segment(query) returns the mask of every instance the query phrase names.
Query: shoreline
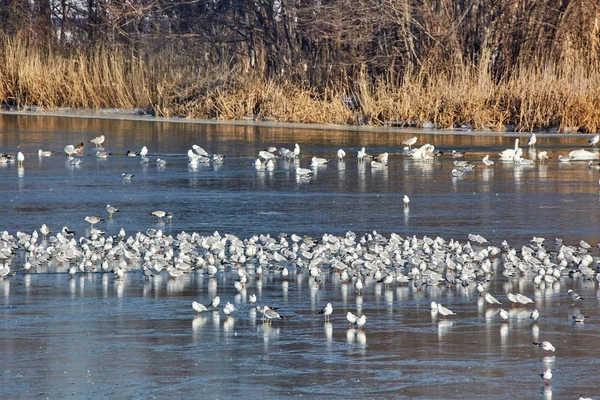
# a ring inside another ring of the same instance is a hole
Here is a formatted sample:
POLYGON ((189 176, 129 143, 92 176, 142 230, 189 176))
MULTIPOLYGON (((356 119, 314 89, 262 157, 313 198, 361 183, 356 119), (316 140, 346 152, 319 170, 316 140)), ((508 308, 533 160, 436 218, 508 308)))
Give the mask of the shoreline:
POLYGON ((393 133, 433 135, 450 135, 492 137, 527 137, 534 133, 539 137, 556 138, 585 138, 594 137, 594 133, 555 133, 539 131, 535 132, 496 132, 459 129, 433 129, 410 127, 385 127, 379 126, 295 123, 268 121, 258 121, 253 119, 243 120, 220 120, 166 117, 139 114, 136 110, 123 110, 113 109, 95 110, 69 109, 60 111, 48 110, 29 111, 1 110, 0 115, 5 115, 70 118, 157 122, 164 123, 175 123, 209 125, 225 125, 276 128, 346 131, 358 132, 393 133))

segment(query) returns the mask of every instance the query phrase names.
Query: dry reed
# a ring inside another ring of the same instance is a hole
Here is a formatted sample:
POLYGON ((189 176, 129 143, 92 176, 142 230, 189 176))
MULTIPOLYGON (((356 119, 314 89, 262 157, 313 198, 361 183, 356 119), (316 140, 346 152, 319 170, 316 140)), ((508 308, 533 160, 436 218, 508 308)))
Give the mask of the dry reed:
POLYGON ((307 87, 303 81, 286 77, 267 79, 242 69, 218 67, 212 70, 199 71, 192 66, 173 65, 149 55, 132 55, 123 50, 98 47, 86 52, 61 53, 43 51, 23 40, 3 38, 0 51, 0 101, 20 107, 34 105, 48 108, 69 107, 94 109, 152 107, 158 115, 194 118, 240 119, 249 117, 289 122, 335 124, 363 123, 375 125, 392 124, 413 124, 418 126, 430 121, 444 128, 467 124, 477 129, 501 130, 510 125, 522 131, 556 128, 562 131, 577 131, 596 132, 600 126, 600 75, 594 63, 576 62, 560 66, 537 63, 517 68, 507 78, 496 80, 485 62, 475 65, 458 64, 438 70, 425 67, 417 71, 407 70, 400 79, 374 79, 362 71, 353 83, 330 82, 322 87, 307 87), (344 105, 343 98, 353 94, 359 106, 355 111, 344 105))

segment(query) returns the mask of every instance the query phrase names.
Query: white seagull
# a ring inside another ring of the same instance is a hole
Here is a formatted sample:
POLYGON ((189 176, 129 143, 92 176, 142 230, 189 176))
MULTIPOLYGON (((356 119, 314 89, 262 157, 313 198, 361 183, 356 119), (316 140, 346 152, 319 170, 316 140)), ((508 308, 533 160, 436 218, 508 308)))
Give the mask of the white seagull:
POLYGON ((410 200, 408 196, 406 195, 404 195, 403 198, 403 202, 405 207, 408 207, 409 206, 410 200))
POLYGON ((549 385, 549 382, 552 378, 552 374, 551 369, 547 369, 542 373, 540 375, 545 382, 545 385, 549 385))
POLYGON ((490 160, 489 159, 489 155, 486 155, 482 160, 482 161, 486 167, 489 166, 494 165, 494 161, 490 160))
POLYGON ((500 302, 493 296, 488 292, 486 292, 485 297, 484 295, 485 301, 489 304, 503 304, 500 302))
POLYGON ((90 140, 89 142, 95 144, 96 148, 100 148, 102 144, 103 144, 105 140, 105 136, 103 135, 101 135, 90 140))
POLYGON ((600 139, 600 135, 597 134, 588 140, 588 144, 589 144, 593 147, 598 147, 596 146, 600 139))
POLYGON ((532 133, 529 139, 529 140, 528 144, 530 148, 534 148, 537 141, 537 137, 536 137, 535 133, 532 133))
POLYGON ((331 303, 327 303, 327 305, 320 310, 319 313, 319 314, 323 314, 325 318, 325 321, 329 321, 330 315, 332 314, 333 310, 332 304, 331 303))
POLYGON ((544 341, 540 342, 533 342, 533 344, 540 347, 545 351, 555 352, 555 347, 548 341, 544 341))
POLYGON ((410 150, 415 143, 416 145, 417 140, 418 140, 416 136, 414 137, 412 137, 403 141, 402 144, 407 145, 410 150))

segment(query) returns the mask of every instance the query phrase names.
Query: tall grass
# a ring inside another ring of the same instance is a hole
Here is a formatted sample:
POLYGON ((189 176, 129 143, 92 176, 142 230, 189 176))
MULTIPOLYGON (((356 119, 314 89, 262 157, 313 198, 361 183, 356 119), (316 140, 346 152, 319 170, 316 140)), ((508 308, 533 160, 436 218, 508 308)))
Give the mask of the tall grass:
POLYGON ((125 50, 98 46, 87 51, 65 53, 43 50, 24 40, 6 38, 0 42, 0 101, 17 106, 39 106, 49 108, 69 107, 93 109, 150 107, 159 115, 191 118, 240 119, 249 117, 289 122, 335 124, 361 123, 374 125, 395 124, 413 124, 419 126, 428 121, 446 128, 469 123, 476 129, 502 130, 509 126, 525 131, 554 128, 564 131, 596 132, 600 126, 600 74, 594 62, 579 62, 582 58, 573 55, 572 62, 560 65, 535 62, 521 65, 504 79, 496 80, 484 60, 475 65, 458 63, 443 68, 425 67, 415 70, 407 70, 402 77, 376 79, 363 72, 353 81, 328 82, 318 87, 308 87, 305 80, 285 75, 268 79, 239 67, 215 66, 209 70, 179 62, 172 66, 168 57, 149 54, 131 54, 125 50), (360 107, 351 111, 344 103, 344 98, 353 95, 360 107))

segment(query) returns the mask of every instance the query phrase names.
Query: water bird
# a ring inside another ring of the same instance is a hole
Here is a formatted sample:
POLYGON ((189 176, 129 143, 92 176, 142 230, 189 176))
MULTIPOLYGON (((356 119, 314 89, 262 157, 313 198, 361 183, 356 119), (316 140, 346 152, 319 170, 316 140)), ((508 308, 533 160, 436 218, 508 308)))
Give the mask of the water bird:
POLYGON ((555 352, 555 347, 548 341, 543 341, 541 342, 533 342, 533 344, 541 348, 545 351, 550 352, 555 352))
POLYGON ((346 318, 350 324, 350 325, 354 325, 356 322, 358 318, 356 315, 349 311, 348 311, 346 315, 346 318))
POLYGON ((80 144, 75 147, 75 148, 77 152, 78 153, 82 153, 85 147, 85 146, 82 141, 80 144))
POLYGON ((254 304, 257 302, 257 298, 256 294, 250 294, 248 298, 249 303, 254 304))
POLYGON ((362 147, 357 153, 357 159, 360 161, 368 161, 372 160, 373 156, 366 153, 366 151, 365 147, 362 147))
POLYGON ((40 232, 43 236, 43 239, 46 240, 48 235, 52 232, 46 224, 42 224, 41 229, 40 227, 40 232))
POLYGON ((460 158, 464 157, 465 153, 466 152, 461 152, 456 150, 452 150, 452 154, 451 152, 452 158, 460 158))
POLYGON ((542 373, 540 375, 545 382, 545 385, 549 385, 549 382, 552 378, 552 374, 551 369, 547 369, 542 373))
POLYGON ((209 154, 206 150, 199 146, 195 144, 193 146, 192 144, 192 148, 197 155, 207 157, 209 156, 209 154))
POLYGON ((500 309, 499 313, 500 317, 504 320, 508 320, 509 316, 509 314, 506 310, 502 309, 500 309))
POLYGON ((317 313, 322 314, 323 314, 325 318, 325 321, 329 321, 331 315, 333 311, 333 308, 331 303, 327 303, 325 307, 324 307, 317 313))
POLYGON ((529 140, 528 144, 530 148, 534 148, 537 141, 537 137, 536 137, 535 133, 532 133, 529 139, 529 140))
POLYGON ((574 315, 573 314, 572 318, 575 323, 583 323, 587 317, 588 318, 590 317, 586 316, 582 315, 584 314, 578 313, 574 315))
POLYGON ((22 166, 25 159, 25 157, 23 153, 19 151, 17 154, 17 164, 18 166, 22 166))
POLYGON ((105 136, 103 135, 101 135, 90 140, 89 142, 95 144, 96 148, 98 148, 102 147, 101 145, 103 144, 105 140, 105 136))
POLYGON ((493 296, 488 292, 486 292, 484 298, 487 303, 491 305, 494 304, 503 304, 500 302, 493 296))
POLYGON ((136 157, 137 155, 137 153, 129 150, 127 150, 126 155, 126 156, 131 157, 136 157))
POLYGON ((339 161, 344 160, 342 159, 346 156, 346 152, 343 149, 339 149, 337 152, 337 157, 339 161))
POLYGON ((589 161, 588 164, 588 168, 593 169, 600 170, 600 162, 598 161, 589 161))
POLYGON ((93 229, 94 225, 103 220, 99 217, 95 216, 86 216, 85 219, 85 221, 91 224, 91 228, 93 229))
POLYGON ((156 161, 156 165, 159 167, 163 167, 167 165, 169 163, 166 160, 158 158, 156 161))
POLYGON ((408 207, 410 202, 410 200, 408 196, 406 195, 404 195, 403 198, 404 207, 408 207))
POLYGON ((166 216, 166 212, 162 210, 154 210, 156 211, 152 211, 151 214, 152 215, 158 218, 158 220, 160 223, 165 216, 166 216))
POLYGON ((363 327, 366 323, 367 318, 365 315, 361 315, 356 321, 356 327, 357 325, 358 329, 362 329, 363 327))
POLYGON ((219 306, 220 302, 221 301, 220 296, 216 295, 212 300, 210 304, 212 308, 217 308, 219 306))
POLYGON ((482 160, 482 161, 486 167, 493 165, 494 165, 494 161, 490 160, 489 159, 489 155, 486 155, 482 160))
POLYGON ((361 291, 362 290, 364 286, 362 281, 360 280, 362 279, 358 279, 355 284, 356 292, 357 290, 358 295, 360 295, 361 291))
POLYGON ((259 152, 258 157, 267 160, 276 158, 275 154, 274 154, 271 152, 263 150, 259 152))
POLYGON ((195 313, 200 313, 205 312, 210 310, 204 305, 195 301, 192 302, 192 308, 197 312, 195 313))
POLYGON ((540 315, 538 310, 536 309, 534 309, 531 313, 529 318, 534 322, 536 322, 538 320, 539 316, 540 315))
POLYGON ((145 146, 144 145, 139 153, 139 155, 143 158, 147 156, 148 152, 148 148, 145 146))
POLYGON ((403 141, 402 144, 408 146, 409 149, 412 149, 412 146, 415 145, 418 139, 416 136, 414 137, 412 137, 403 141))
POLYGON ((506 149, 499 153, 500 159, 500 160, 507 161, 512 161, 519 148, 519 141, 518 137, 515 141, 514 148, 512 149, 506 149))
POLYGON ((582 297, 571 289, 570 288, 567 292, 567 295, 572 302, 576 302, 579 301, 584 300, 582 297))
POLYGON ((438 303, 437 306, 437 311, 444 317, 451 315, 456 315, 456 313, 438 303))
POLYGON ((464 170, 454 169, 452 169, 451 174, 452 177, 460 177, 464 176, 465 172, 464 170))
POLYGON ((558 158, 558 162, 560 163, 564 163, 572 161, 570 156, 559 155, 558 158))
POLYGON ((328 161, 328 160, 324 158, 312 157, 311 162, 311 167, 315 167, 323 165, 327 163, 328 161))
POLYGON ((297 167, 296 170, 296 175, 301 178, 303 178, 308 177, 312 175, 313 171, 310 170, 305 168, 297 167))
POLYGON ((592 137, 588 140, 588 144, 589 144, 593 147, 598 147, 596 146, 600 140, 600 135, 598 134, 596 134, 596 135, 592 137))
POLYGON ((39 149, 38 152, 38 156, 41 157, 48 157, 52 156, 53 152, 51 151, 45 151, 41 149, 39 149))
POLYGON ((65 153, 70 157, 71 157, 78 152, 74 145, 66 145, 64 149, 65 153))
POLYGON ((109 218, 112 218, 112 214, 116 212, 120 212, 118 211, 120 210, 108 204, 106 207, 107 211, 109 214, 109 218))
POLYGON ((550 159, 550 158, 547 153, 547 151, 542 151, 537 154, 537 156, 538 160, 542 163, 545 163, 543 162, 550 159))
POLYGON ((102 151, 97 151, 96 154, 97 158, 105 159, 109 157, 110 155, 110 153, 102 151))
POLYGON ((579 161, 584 160, 593 160, 597 158, 596 154, 590 151, 583 149, 577 149, 579 150, 570 151, 569 156, 571 160, 579 161))
POLYGON ((517 294, 516 297, 517 302, 523 305, 527 305, 528 304, 533 303, 533 300, 530 298, 521 294, 517 294))
POLYGON ((132 174, 126 173, 122 173, 122 178, 125 180, 130 180, 136 175, 132 174))

